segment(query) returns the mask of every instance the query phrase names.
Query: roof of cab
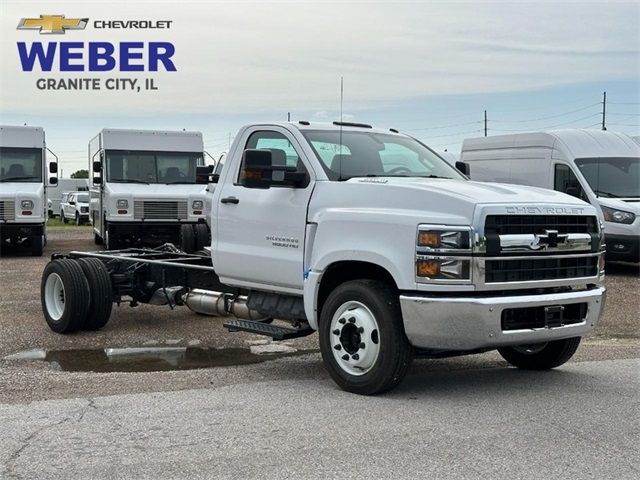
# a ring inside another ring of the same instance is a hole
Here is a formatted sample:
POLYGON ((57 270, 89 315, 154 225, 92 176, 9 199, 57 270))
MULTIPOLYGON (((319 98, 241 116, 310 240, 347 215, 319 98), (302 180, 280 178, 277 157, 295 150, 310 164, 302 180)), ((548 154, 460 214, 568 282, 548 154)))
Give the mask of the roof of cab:
POLYGON ((640 155, 640 146, 630 137, 622 133, 598 130, 576 129, 563 129, 538 132, 523 133, 466 139, 463 144, 462 151, 513 148, 536 147, 556 148, 565 151, 568 157, 579 158, 608 156, 633 157, 640 155))
MULTIPOLYGON (((303 121, 287 122, 267 122, 259 124, 264 125, 278 126, 286 128, 294 128, 301 131, 310 130, 340 131, 341 126, 333 123, 321 122, 309 122, 302 120, 303 121)), ((342 125, 342 131, 359 132, 364 132, 380 134, 385 134, 407 136, 395 129, 384 129, 366 126, 349 125, 349 121, 342 125)), ((248 126, 256 126, 256 124, 246 125, 248 126)))

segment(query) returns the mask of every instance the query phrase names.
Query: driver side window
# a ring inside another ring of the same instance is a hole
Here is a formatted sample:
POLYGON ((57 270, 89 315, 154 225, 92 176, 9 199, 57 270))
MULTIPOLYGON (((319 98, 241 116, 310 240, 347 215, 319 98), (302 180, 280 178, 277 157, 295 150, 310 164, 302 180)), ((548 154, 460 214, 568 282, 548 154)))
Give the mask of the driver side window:
MULTIPOLYGON (((261 149, 270 150, 272 154, 272 161, 274 166, 283 166, 296 167, 298 173, 308 173, 305 166, 296 150, 286 136, 278 132, 272 131, 257 131, 250 135, 245 146, 245 150, 250 149, 261 149)), ((238 172, 238 182, 240 172, 238 172)))
POLYGON ((554 190, 562 192, 583 200, 588 202, 588 200, 576 176, 568 166, 561 164, 555 164, 554 190))

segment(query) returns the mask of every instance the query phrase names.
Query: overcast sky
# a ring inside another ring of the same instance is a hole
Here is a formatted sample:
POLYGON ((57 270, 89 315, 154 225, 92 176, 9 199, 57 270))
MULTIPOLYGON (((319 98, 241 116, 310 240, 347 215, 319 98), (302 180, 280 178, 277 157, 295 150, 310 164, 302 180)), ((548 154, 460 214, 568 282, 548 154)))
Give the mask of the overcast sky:
POLYGON ((493 132, 540 128, 564 123, 580 128, 598 123, 602 90, 609 93, 612 129, 638 135, 640 64, 640 3, 636 2, 352 2, 305 1, 280 3, 254 2, 143 1, 109 2, 37 2, 4 0, 0 1, 0 110, 2 123, 43 125, 47 133, 48 145, 68 161, 68 169, 84 166, 87 141, 103 126, 202 130, 208 147, 216 153, 227 148, 229 132, 254 119, 285 119, 289 110, 295 118, 329 121, 338 116, 340 75, 345 79, 344 111, 348 117, 406 129, 440 147, 456 150, 463 138, 480 134, 483 109, 488 109, 493 132), (22 73, 19 64, 16 41, 142 41, 173 41, 176 47, 175 61, 178 72, 156 74, 157 92, 40 92, 33 86, 38 77, 110 76, 114 74, 22 73), (87 29, 54 36, 15 30, 20 18, 55 13, 91 19, 87 29), (92 19, 130 19, 173 20, 172 29, 162 31, 94 30, 92 19))

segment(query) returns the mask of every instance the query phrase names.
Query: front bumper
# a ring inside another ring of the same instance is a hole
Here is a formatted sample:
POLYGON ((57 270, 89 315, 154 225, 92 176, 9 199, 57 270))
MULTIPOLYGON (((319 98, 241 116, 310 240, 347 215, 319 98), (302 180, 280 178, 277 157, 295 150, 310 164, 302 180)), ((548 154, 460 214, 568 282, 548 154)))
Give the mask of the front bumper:
POLYGON ((16 239, 34 236, 44 235, 44 223, 8 223, 0 222, 0 238, 5 239, 9 238, 16 239))
POLYGON ((624 261, 637 262, 640 260, 640 237, 631 235, 623 235, 605 234, 606 252, 606 259, 612 261, 620 260, 624 261))
POLYGON ((407 294, 399 296, 406 335, 413 346, 426 349, 459 350, 470 350, 515 345, 538 343, 567 338, 583 336, 594 328, 604 307, 606 289, 602 287, 595 287, 591 289, 559 293, 528 295, 473 297, 439 297, 407 294), (534 307, 565 306, 576 303, 587 303, 586 315, 580 322, 558 326, 512 330, 502 330, 502 314, 504 310, 534 307))

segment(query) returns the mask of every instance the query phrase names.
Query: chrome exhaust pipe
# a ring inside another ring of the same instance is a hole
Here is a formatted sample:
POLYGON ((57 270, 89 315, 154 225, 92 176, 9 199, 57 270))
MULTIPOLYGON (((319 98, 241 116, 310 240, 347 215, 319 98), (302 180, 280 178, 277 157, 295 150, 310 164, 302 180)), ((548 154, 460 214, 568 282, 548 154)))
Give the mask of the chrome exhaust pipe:
POLYGON ((192 289, 183 296, 183 302, 189 309, 196 313, 212 316, 227 316, 232 315, 238 318, 259 321, 265 320, 268 318, 256 311, 251 309, 247 305, 248 297, 243 295, 235 296, 231 294, 199 289, 192 289))

